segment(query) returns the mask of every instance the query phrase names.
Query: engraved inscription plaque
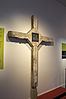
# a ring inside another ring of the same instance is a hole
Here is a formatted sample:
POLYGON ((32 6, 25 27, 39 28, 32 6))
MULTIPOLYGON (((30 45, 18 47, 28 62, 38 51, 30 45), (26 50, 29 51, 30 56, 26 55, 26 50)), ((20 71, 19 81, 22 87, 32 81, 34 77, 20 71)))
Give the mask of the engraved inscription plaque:
POLYGON ((39 34, 37 33, 32 33, 32 41, 35 42, 39 42, 39 34))

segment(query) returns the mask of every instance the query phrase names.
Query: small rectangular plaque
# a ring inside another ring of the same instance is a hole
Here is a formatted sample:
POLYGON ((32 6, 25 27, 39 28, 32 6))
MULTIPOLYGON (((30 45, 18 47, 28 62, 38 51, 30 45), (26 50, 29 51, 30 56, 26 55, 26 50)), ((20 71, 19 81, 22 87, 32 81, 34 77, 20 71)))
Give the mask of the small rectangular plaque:
POLYGON ((0 28, 0 69, 3 69, 3 62, 4 58, 3 60, 4 56, 4 28, 0 28))
POLYGON ((37 33, 32 33, 32 41, 35 42, 39 42, 39 34, 37 33))
POLYGON ((66 43, 62 43, 62 58, 65 59, 66 59, 66 43))

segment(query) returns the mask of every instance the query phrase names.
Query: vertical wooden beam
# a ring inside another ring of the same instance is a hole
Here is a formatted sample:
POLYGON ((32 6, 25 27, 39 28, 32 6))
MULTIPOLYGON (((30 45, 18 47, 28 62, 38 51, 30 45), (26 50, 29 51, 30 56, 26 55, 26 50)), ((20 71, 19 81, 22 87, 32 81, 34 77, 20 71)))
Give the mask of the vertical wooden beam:
POLYGON ((37 99, 37 88, 33 88, 35 89, 31 88, 31 99, 37 99))
POLYGON ((32 15, 31 20, 31 28, 33 28, 38 29, 37 18, 36 16, 32 15))
POLYGON ((37 93, 38 79, 38 55, 37 46, 36 45, 32 47, 31 54, 31 99, 37 99, 37 93))

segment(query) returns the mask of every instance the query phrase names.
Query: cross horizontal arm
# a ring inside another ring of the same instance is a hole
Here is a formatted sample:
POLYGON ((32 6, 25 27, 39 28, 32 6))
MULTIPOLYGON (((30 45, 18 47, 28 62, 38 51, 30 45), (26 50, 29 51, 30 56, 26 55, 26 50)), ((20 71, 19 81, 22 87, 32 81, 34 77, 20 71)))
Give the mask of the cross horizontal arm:
POLYGON ((22 33, 13 31, 9 31, 8 33, 8 37, 11 42, 24 43, 28 43, 29 42, 30 46, 31 44, 28 39, 28 34, 26 33, 22 33))
POLYGON ((8 37, 11 42, 26 43, 28 43, 32 48, 32 45, 29 39, 29 34, 27 33, 22 33, 13 31, 9 31, 8 33, 8 37))
POLYGON ((26 33, 22 33, 13 31, 9 31, 8 33, 8 37, 16 38, 23 39, 28 39, 28 34, 26 33))
POLYGON ((53 39, 48 37, 42 36, 40 36, 40 44, 45 45, 53 45, 54 44, 53 39))

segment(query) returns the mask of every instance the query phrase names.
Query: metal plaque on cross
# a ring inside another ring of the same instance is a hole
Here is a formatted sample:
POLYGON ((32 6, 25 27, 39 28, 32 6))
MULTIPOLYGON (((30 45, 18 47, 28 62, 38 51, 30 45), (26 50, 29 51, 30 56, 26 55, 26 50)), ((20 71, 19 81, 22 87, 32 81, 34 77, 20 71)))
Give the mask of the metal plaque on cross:
POLYGON ((37 17, 33 15, 31 17, 31 27, 30 31, 29 31, 26 33, 22 33, 13 31, 9 31, 8 33, 8 37, 11 42, 24 43, 28 43, 31 47, 31 99, 37 99, 37 93, 38 79, 38 52, 39 48, 41 45, 52 46, 53 44, 53 39, 48 37, 46 37, 40 34, 38 30, 38 28, 37 17))

